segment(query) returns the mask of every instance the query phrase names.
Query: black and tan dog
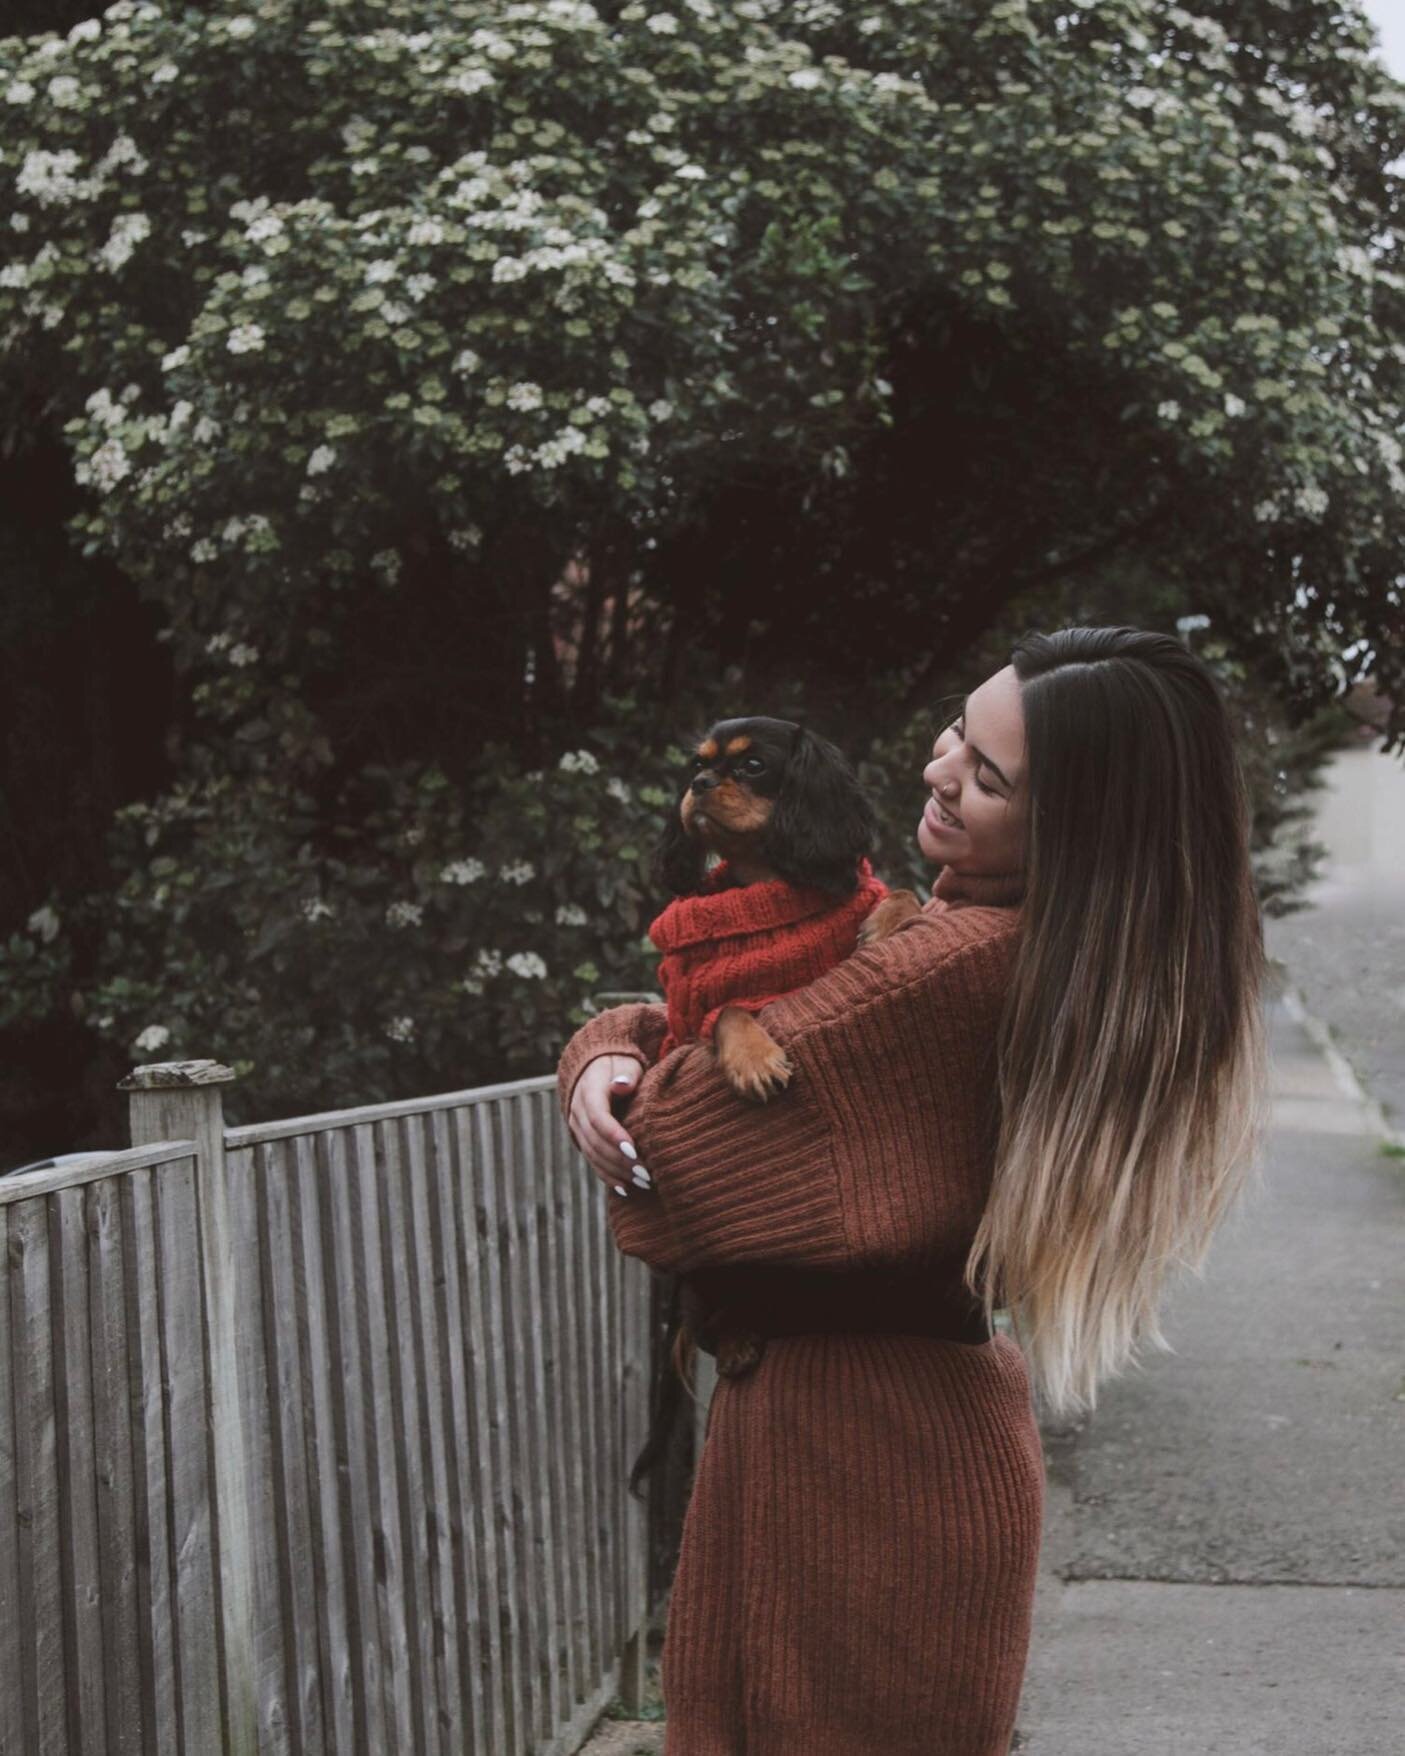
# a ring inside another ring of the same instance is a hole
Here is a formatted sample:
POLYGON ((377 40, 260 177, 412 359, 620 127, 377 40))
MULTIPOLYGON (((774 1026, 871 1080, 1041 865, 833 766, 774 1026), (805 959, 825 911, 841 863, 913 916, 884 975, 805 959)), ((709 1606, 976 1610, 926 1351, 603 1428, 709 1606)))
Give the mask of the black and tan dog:
MULTIPOLYGON (((805 949, 810 969, 797 986, 821 972, 812 961, 816 919, 831 924, 832 961, 880 939, 922 907, 912 890, 887 891, 872 875, 867 860, 877 836, 873 809, 849 763, 834 744, 792 721, 765 717, 721 719, 694 743, 675 805, 654 855, 654 877, 677 899, 717 893, 708 868, 713 855, 724 861, 728 890, 779 882, 833 901, 833 909, 797 921, 793 931, 812 935, 805 949)), ((738 1094, 763 1101, 786 1088, 793 1071, 782 1049, 744 1004, 722 1004, 712 1032, 720 1069, 738 1094)), ((672 1371, 660 1375, 650 1435, 630 1475, 631 1491, 662 1456, 683 1384, 691 1390, 698 1338, 708 1319, 685 1276, 675 1276, 667 1299, 672 1371)), ((758 1352, 743 1334, 722 1338, 717 1347, 718 1372, 732 1376, 754 1364, 758 1352)), ((731 938, 726 978, 707 989, 708 1003, 728 999, 727 983, 746 974, 731 938)), ((683 1039, 676 1004, 671 1004, 667 1049, 683 1039)), ((690 946, 691 979, 706 987, 708 970, 699 972, 695 946, 690 946)), ((774 932, 765 935, 768 959, 778 955, 774 932)), ((668 957, 659 972, 668 994, 668 957)))

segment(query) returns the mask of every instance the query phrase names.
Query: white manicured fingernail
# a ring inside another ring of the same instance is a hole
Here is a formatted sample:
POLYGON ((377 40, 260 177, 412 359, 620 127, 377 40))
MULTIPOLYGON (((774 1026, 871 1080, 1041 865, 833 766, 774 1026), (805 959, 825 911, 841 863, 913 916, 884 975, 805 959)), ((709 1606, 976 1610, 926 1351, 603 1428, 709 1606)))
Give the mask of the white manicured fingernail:
POLYGON ((621 1196, 627 1196, 628 1192, 624 1186, 620 1185, 614 1185, 615 1192, 621 1196))
POLYGON ((647 1189, 651 1187, 651 1176, 643 1166, 635 1166, 633 1173, 633 1181, 639 1187, 647 1189))
POLYGON ((621 1141, 619 1149, 622 1154, 631 1160, 637 1160, 638 1154, 634 1146, 629 1141, 621 1141))

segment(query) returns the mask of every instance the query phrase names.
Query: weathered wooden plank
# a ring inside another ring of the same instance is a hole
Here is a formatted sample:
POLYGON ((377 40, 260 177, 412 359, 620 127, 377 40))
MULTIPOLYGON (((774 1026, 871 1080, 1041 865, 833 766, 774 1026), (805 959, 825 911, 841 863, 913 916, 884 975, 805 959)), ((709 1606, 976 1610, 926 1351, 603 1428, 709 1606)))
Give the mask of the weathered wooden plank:
POLYGON ((557 1205, 558 1248, 555 1253, 557 1276, 557 1331, 563 1410, 558 1430, 573 1438, 565 1447, 564 1564, 567 1570, 572 1701, 576 1704, 592 1695, 600 1680, 595 1658, 591 1622, 591 1579, 594 1533, 589 1527, 587 1499, 594 1444, 595 1411, 588 1388, 588 1356, 594 1340, 587 1328, 583 1277, 585 1240, 581 1193, 582 1181, 566 1150, 567 1135, 554 1092, 545 1093, 546 1155, 557 1205))
POLYGON ((460 1172, 457 1193, 459 1205, 459 1271, 469 1433, 469 1475, 476 1556, 470 1598, 475 1625, 483 1706, 485 1752, 516 1748, 516 1726, 520 1723, 512 1667, 517 1638, 510 1565, 500 1507, 501 1412, 488 1323, 484 1260, 493 1232, 489 1216, 492 1142, 487 1116, 482 1106, 467 1106, 453 1113, 460 1172))
POLYGON ((438 1756, 438 1718, 434 1710, 435 1672, 430 1603, 430 1559, 426 1517, 426 1488, 421 1430, 412 1286, 417 1271, 411 1246, 406 1159, 405 1119, 399 1118, 376 1127, 377 1157, 376 1174, 387 1342, 386 1358, 391 1425, 395 1504, 399 1527, 407 1672, 397 1678, 400 1693, 407 1693, 414 1750, 438 1756))
POLYGON ((146 1726, 145 1750, 156 1756, 180 1756, 180 1732, 176 1674, 176 1610, 170 1530, 170 1505, 161 1342, 161 1306, 154 1183, 164 1171, 143 1169, 122 1177, 119 1192, 124 1240, 124 1284, 128 1346, 129 1399, 132 1411, 133 1515, 136 1543, 137 1631, 139 1671, 146 1726))
POLYGON ((307 1367, 300 1345, 302 1289, 293 1254, 293 1144, 274 1140, 269 1146, 229 1155, 231 1197, 239 1202, 243 1254, 258 1261, 258 1288, 262 1294, 257 1397, 248 1404, 249 1421, 257 1421, 261 1439, 251 1449, 251 1474, 256 1483, 251 1534, 255 1551, 255 1647, 260 1663, 260 1748, 296 1756, 321 1755, 321 1668, 318 1653, 318 1608, 314 1589, 304 1413, 307 1367))
POLYGON ((515 1387, 511 1409, 515 1451, 516 1511, 519 1538, 520 1582, 532 1629, 524 1654, 533 1716, 529 1726, 532 1740, 548 1738, 556 1721, 558 1693, 549 1656, 555 1616, 545 1549, 551 1538, 544 1453, 547 1443, 544 1408, 540 1286, 538 1272, 539 1184, 534 1160, 533 1139, 519 1102, 498 1105, 505 1149, 499 1164, 512 1166, 511 1187, 503 1186, 505 1233, 509 1236, 507 1306, 509 1345, 508 1367, 515 1387))
POLYGON ((144 1742, 138 1626, 140 1611, 137 1587, 137 1537, 127 1321, 125 1260, 127 1252, 119 1182, 111 1178, 92 1184, 87 1191, 86 1216, 88 1251, 98 1555, 108 1756, 138 1756, 144 1742))
POLYGON ((324 1265, 328 1282, 327 1303, 332 1392, 340 1488, 339 1503, 347 1594, 347 1636, 358 1752, 390 1751, 377 1586, 379 1569, 373 1472, 367 1466, 368 1447, 375 1441, 367 1435, 375 1414, 362 1361, 360 1313, 363 1301, 362 1273, 356 1250, 359 1175, 354 1132, 338 1130, 325 1135, 326 1165, 319 1186, 323 1199, 324 1265))
POLYGON ((318 1184, 325 1171, 326 1136, 300 1138, 290 1145, 289 1243, 298 1293, 295 1316, 302 1369, 303 1429, 308 1487, 309 1580, 314 1605, 320 1610, 314 1625, 321 1685, 321 1751, 329 1756, 366 1748, 355 1743, 356 1707, 352 1673, 357 1664, 350 1645, 339 1484, 340 1474, 332 1378, 341 1374, 341 1363, 332 1357, 329 1339, 335 1328, 335 1291, 324 1272, 324 1240, 319 1213, 318 1184))
POLYGON ((571 1637, 574 1567, 570 1535, 565 1436, 572 1431, 568 1420, 565 1382, 563 1301, 560 1280, 565 1194, 550 1154, 551 1136, 547 1091, 539 1091, 518 1098, 537 1216, 537 1247, 533 1264, 537 1279, 537 1340, 541 1351, 542 1381, 541 1409, 544 1424, 540 1469, 545 1490, 546 1538, 542 1552, 545 1589, 550 1608, 549 1637, 545 1658, 553 1685, 552 1720, 554 1727, 566 1723, 579 1697, 579 1681, 571 1637))
POLYGON ((51 1323, 51 1265, 46 1202, 40 1199, 10 1209, 12 1332, 16 1345, 13 1381, 20 1596, 25 1627, 21 1648, 26 1750, 36 1756, 66 1756, 67 1740, 65 1694, 68 1683, 64 1656, 60 1529, 57 1500, 57 1436, 53 1392, 53 1337, 51 1323))
POLYGON ((431 1748, 451 1753, 462 1747, 462 1694, 456 1585, 458 1532, 446 1445, 444 1377, 447 1352, 438 1294, 437 1185, 451 1175, 451 1167, 439 1159, 432 1123, 443 1111, 403 1121, 403 1198, 406 1206, 410 1305, 413 1326, 418 1435, 422 1461, 425 1534, 428 1561, 427 1592, 421 1615, 430 1623, 433 1688, 425 1709, 431 1748))
POLYGON ((297 1195, 291 1186, 294 1154, 290 1143, 277 1142, 255 1149, 253 1178, 262 1303, 270 1514, 267 1530, 259 1533, 259 1544, 271 1543, 281 1664, 276 1698, 270 1693, 260 1710, 266 1747, 304 1756, 323 1750, 320 1662, 317 1635, 319 1608, 314 1594, 304 1413, 304 1379, 307 1367, 299 1345, 303 1326, 298 1319, 307 1294, 294 1265, 292 1211, 297 1195))
POLYGON ((392 1750, 413 1750, 416 1746, 412 1709, 410 1636, 407 1621, 408 1579, 402 1532, 395 1435, 399 1420, 392 1381, 393 1315, 387 1302, 380 1202, 382 1153, 375 1128, 357 1126, 350 1155, 356 1312, 357 1361, 351 1370, 359 1370, 367 1404, 363 1455, 377 1564, 375 1598, 387 1727, 392 1750))
POLYGON ((191 1752, 221 1749, 223 1713, 216 1622, 216 1596, 206 1335, 201 1296, 196 1183, 193 1161, 181 1160, 157 1170, 155 1195, 162 1376, 166 1388, 165 1431, 177 1635, 175 1653, 182 1750, 191 1752))
POLYGON ((530 1676, 530 1656, 535 1632, 525 1580, 523 1497, 520 1485, 521 1457, 515 1438, 515 1410, 524 1390, 511 1365, 507 1310, 516 1294, 511 1228, 503 1192, 512 1175, 501 1130, 500 1105, 490 1102, 476 1106, 480 1217, 476 1266, 483 1324, 481 1374, 490 1428, 489 1502, 497 1533, 499 1558, 499 1617, 509 1749, 531 1749, 539 1716, 530 1676))
POLYGON ((226 1131, 225 1139, 227 1148, 244 1148, 298 1135, 348 1130, 439 1110, 451 1110, 555 1086, 554 1075, 538 1076, 515 1081, 417 1098, 396 1100, 240 1126, 226 1131))
POLYGON ((97 1535, 96 1466, 94 1455, 86 1233, 84 1214, 85 1188, 64 1189, 47 1198, 53 1283, 54 1374, 57 1478, 55 1485, 61 1538, 60 1561, 68 1718, 67 1748, 74 1756, 104 1756, 107 1740, 103 1675, 104 1664, 97 1535))
POLYGON ((260 1751, 269 1756, 288 1756, 291 1748, 284 1672, 282 1582, 283 1536, 278 1527, 277 1489, 271 1411, 274 1396, 269 1383, 265 1318, 266 1279, 261 1258, 263 1222, 258 1195, 259 1172, 249 1151, 224 1153, 225 1209, 229 1256, 240 1287, 235 1317, 236 1385, 244 1450, 242 1476, 248 1498, 246 1580, 250 1606, 249 1651, 253 1668, 252 1697, 260 1751))
POLYGON ((11 1317, 12 1279, 16 1271, 12 1266, 10 1246, 10 1210, 0 1209, 0 1272, 0 1407, 0 1540, 0 1756, 25 1756, 24 1676, 21 1645, 31 1632, 21 1593, 18 1510, 16 1496, 16 1456, 17 1436, 14 1424, 14 1374, 23 1356, 14 1344, 11 1317))
POLYGON ((0 1208, 51 1194, 63 1189, 109 1180, 133 1170, 165 1163, 175 1157, 188 1155, 193 1149, 193 1141, 183 1138, 155 1142, 109 1154, 99 1154, 86 1161, 0 1178, 0 1208))
POLYGON ((430 1185, 430 1219, 433 1242, 432 1280, 437 1296, 437 1323, 443 1354, 440 1388, 446 1455, 448 1507, 457 1642, 459 1745, 473 1756, 492 1750, 488 1696, 496 1679, 481 1662, 484 1608, 480 1579, 481 1557, 476 1506, 478 1461, 474 1456, 475 1438, 470 1413, 473 1396, 464 1344, 467 1290, 461 1275, 462 1203, 468 1171, 460 1131, 463 1112, 439 1110, 429 1118, 435 1172, 430 1185))
POLYGON ((590 1584, 588 1600, 594 1671, 598 1680, 613 1663, 614 1650, 610 1637, 613 1527, 610 1520, 608 1493, 610 1436, 613 1430, 612 1388, 605 1350, 604 1278, 606 1253, 612 1250, 601 1202, 604 1191, 572 1144, 569 1162, 580 1203, 581 1222, 577 1277, 580 1291, 582 1328, 586 1343, 583 1387, 587 1408, 585 1459, 587 1478, 587 1513, 591 1539, 589 1544, 590 1584))
MULTIPOLYGON (((602 1288, 602 1349, 605 1372, 603 1392, 609 1416, 608 1439, 602 1458, 605 1515, 610 1535, 608 1554, 609 1577, 608 1636, 610 1654, 619 1655, 628 1634, 623 1591, 623 1572, 626 1559, 623 1522, 627 1497, 627 1473, 623 1384, 623 1349, 625 1341, 621 1293, 621 1258, 607 1249, 603 1263, 602 1288)), ((601 1190, 602 1199, 620 1199, 611 1191, 601 1190)))

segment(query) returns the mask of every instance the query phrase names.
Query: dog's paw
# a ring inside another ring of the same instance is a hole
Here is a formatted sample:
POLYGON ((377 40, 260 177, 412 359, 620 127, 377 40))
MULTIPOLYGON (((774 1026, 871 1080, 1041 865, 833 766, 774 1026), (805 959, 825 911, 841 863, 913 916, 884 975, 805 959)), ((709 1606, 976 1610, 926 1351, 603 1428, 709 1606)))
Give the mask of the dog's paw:
POLYGON ((922 904, 911 889, 902 889, 891 892, 878 903, 865 918, 859 929, 858 942, 861 947, 879 942, 893 932, 897 926, 922 910, 922 904))
POLYGON ((740 1009, 727 1008, 719 1019, 716 1034, 716 1049, 721 1070, 734 1091, 747 1098, 765 1101, 788 1086, 794 1070, 780 1045, 775 1042, 753 1016, 740 1009))

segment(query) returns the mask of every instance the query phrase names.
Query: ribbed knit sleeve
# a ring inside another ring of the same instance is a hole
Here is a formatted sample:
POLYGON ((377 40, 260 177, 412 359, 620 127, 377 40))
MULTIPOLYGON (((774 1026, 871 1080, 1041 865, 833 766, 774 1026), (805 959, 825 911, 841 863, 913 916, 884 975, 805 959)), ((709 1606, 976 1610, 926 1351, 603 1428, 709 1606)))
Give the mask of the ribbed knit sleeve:
MULTIPOLYGON (((1011 910, 930 906, 876 946, 862 948, 825 976, 763 1009, 759 1020, 786 1051, 795 1071, 788 1089, 764 1105, 735 1095, 722 1076, 710 1045, 686 1044, 647 1069, 623 1118, 654 1186, 609 1199, 608 1219, 618 1248, 661 1269, 683 1270, 755 1260, 818 1268, 947 1257, 970 1236, 985 1202, 996 1115, 994 1041, 1017 917, 1011 910)), ((656 1027, 636 1014, 657 1009, 619 1008, 636 1016, 605 1028, 603 1014, 573 1038, 561 1067, 566 1104, 579 1067, 596 1052, 640 1053, 641 1036, 656 1027)))
POLYGON ((569 1117, 570 1104, 576 1082, 590 1060, 601 1054, 619 1054, 631 1056, 647 1067, 654 1063, 668 1028, 667 1012, 664 1006, 645 1003, 632 1003, 604 1010, 588 1021, 568 1042, 558 1063, 557 1076, 558 1097, 563 1117, 569 1117))

